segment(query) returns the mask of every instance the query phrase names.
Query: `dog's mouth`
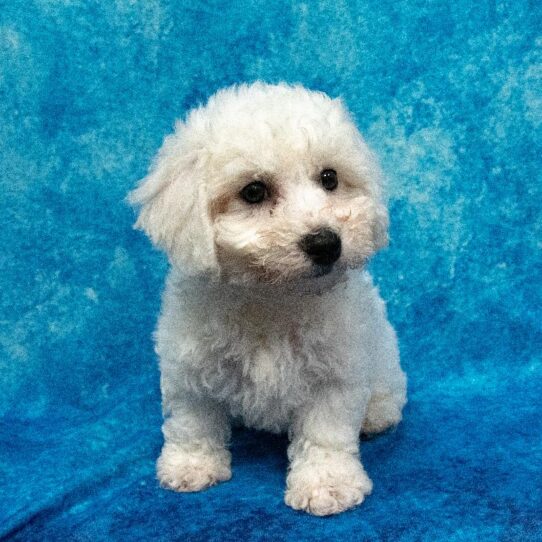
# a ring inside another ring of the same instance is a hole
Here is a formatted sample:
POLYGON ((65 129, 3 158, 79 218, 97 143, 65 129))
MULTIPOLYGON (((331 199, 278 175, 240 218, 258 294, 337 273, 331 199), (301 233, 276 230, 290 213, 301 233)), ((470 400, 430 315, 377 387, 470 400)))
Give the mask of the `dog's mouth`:
POLYGON ((312 276, 316 278, 327 275, 332 272, 334 268, 334 264, 314 264, 313 269, 312 276))
POLYGON ((262 267, 257 268, 259 272, 257 274, 257 282, 264 284, 289 284, 294 285, 297 283, 304 283, 308 280, 309 282, 316 281, 320 278, 326 277, 329 275, 341 275, 346 267, 339 264, 314 264, 308 269, 299 273, 286 273, 275 270, 262 267))

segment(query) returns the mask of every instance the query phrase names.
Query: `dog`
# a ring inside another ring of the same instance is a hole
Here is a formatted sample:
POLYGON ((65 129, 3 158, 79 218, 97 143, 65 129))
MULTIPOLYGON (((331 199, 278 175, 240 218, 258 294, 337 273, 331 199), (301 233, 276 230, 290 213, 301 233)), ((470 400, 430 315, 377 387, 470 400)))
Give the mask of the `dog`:
POLYGON ((380 168, 341 100, 296 85, 256 83, 224 88, 176 124, 174 133, 166 138, 147 177, 129 195, 129 200, 139 211, 135 227, 145 231, 155 245, 165 251, 172 266, 164 290, 162 308, 154 338, 160 361, 164 444, 156 468, 161 486, 183 492, 199 491, 231 478, 231 456, 227 448, 232 422, 271 432, 287 432, 289 439, 285 501, 290 507, 320 516, 339 513, 361 503, 373 486, 361 463, 359 453, 360 432, 374 434, 399 424, 406 401, 406 378, 400 366, 396 334, 387 319, 385 306, 364 267, 369 258, 388 242, 388 213, 381 194, 380 168))

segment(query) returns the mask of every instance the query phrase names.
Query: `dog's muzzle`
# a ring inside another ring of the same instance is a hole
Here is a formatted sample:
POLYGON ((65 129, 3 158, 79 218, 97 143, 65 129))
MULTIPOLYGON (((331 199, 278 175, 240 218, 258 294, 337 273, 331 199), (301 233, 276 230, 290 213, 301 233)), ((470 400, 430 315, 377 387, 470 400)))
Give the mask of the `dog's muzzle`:
POLYGON ((300 247, 313 263, 322 266, 330 267, 338 260, 341 254, 341 239, 338 234, 329 228, 322 228, 304 236, 299 243, 300 247))

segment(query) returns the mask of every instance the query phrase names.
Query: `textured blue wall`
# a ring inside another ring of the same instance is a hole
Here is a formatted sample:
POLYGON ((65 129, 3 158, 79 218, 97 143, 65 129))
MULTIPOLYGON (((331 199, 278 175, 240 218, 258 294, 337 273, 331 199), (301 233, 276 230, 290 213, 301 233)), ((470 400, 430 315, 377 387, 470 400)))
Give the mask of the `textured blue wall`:
POLYGON ((539 1, 430 1, 322 0, 318 2, 125 0, 94 2, 79 0, 0 1, 0 534, 11 540, 321 540, 542 540, 542 257, 542 6, 539 1), (389 180, 393 243, 371 264, 400 336, 404 365, 410 377, 410 402, 399 430, 363 444, 364 461, 375 483, 375 493, 359 508, 334 519, 311 518, 282 505, 286 463, 284 439, 240 430, 233 438, 234 479, 203 494, 180 495, 158 489, 153 464, 161 445, 158 374, 150 340, 167 263, 132 226, 133 213, 122 200, 142 175, 174 120, 222 86, 255 79, 296 82, 344 97, 371 145, 377 150, 389 180))

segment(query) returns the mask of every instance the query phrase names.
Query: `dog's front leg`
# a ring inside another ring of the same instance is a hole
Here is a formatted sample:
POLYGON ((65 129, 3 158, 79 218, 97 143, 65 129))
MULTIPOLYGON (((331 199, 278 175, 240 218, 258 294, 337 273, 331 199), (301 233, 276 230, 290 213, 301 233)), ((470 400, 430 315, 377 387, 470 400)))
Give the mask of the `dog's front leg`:
POLYGON ((372 489, 372 483, 365 472, 359 458, 359 430, 369 396, 369 389, 363 390, 342 386, 315 391, 313 402, 297 412, 290 433, 291 442, 288 452, 290 463, 285 501, 289 506, 320 516, 338 513, 359 504, 372 489))
POLYGON ((165 441, 162 451, 157 463, 157 476, 162 486, 178 491, 189 492, 202 490, 217 483, 231 478, 231 456, 226 447, 230 434, 229 420, 219 405, 212 400, 195 396, 187 392, 171 400, 164 401, 164 408, 167 417, 162 428, 165 441))

